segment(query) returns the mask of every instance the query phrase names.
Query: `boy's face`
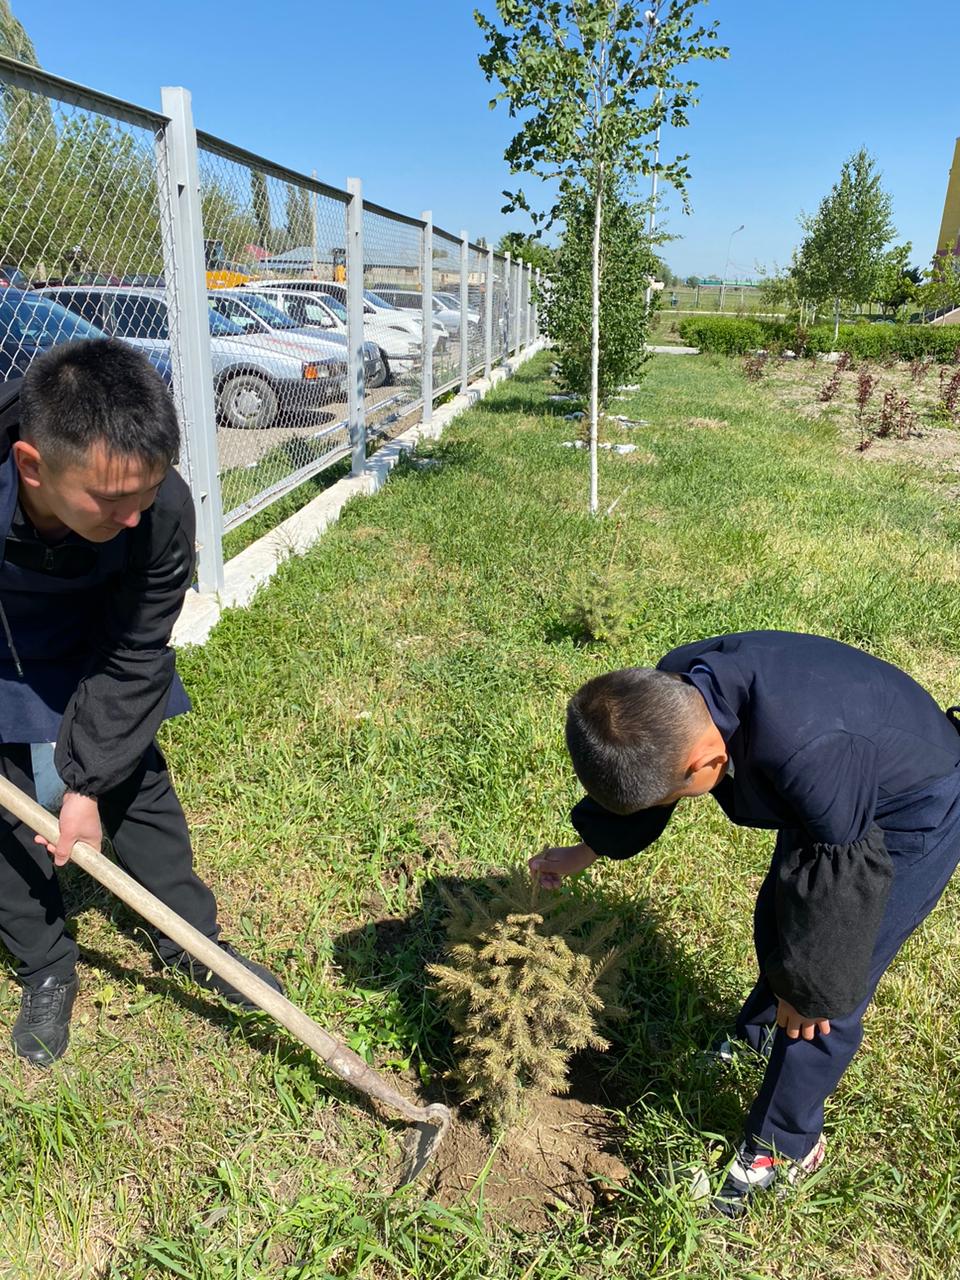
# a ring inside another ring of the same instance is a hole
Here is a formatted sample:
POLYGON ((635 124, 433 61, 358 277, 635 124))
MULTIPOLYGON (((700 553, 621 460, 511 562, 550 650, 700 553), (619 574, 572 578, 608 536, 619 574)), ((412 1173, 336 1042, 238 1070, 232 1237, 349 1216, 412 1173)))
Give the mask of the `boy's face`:
POLYGON ((17 441, 13 447, 20 478, 21 494, 28 515, 40 532, 56 532, 59 526, 95 543, 108 542, 125 529, 136 528, 143 511, 152 505, 168 469, 166 465, 146 462, 135 456, 111 454, 100 441, 91 447, 82 461, 59 466, 49 465, 35 447, 25 441, 17 441))

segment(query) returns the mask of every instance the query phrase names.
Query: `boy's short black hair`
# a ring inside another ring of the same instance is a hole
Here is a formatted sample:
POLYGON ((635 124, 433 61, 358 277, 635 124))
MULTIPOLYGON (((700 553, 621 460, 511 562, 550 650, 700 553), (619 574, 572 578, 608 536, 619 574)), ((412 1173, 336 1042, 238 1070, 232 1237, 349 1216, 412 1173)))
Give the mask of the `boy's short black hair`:
POLYGON ((103 442, 109 454, 136 457, 149 465, 168 466, 179 459, 180 429, 173 400, 156 369, 143 353, 117 340, 110 338, 60 343, 32 362, 24 378, 21 394, 20 436, 34 446, 48 464, 58 469, 83 461, 92 445, 103 442))
POLYGON ((598 676, 584 684, 567 704, 566 741, 575 772, 588 794, 605 809, 618 814, 628 814, 659 804, 684 784, 685 756, 709 714, 699 692, 673 674, 650 668, 626 668, 598 676))

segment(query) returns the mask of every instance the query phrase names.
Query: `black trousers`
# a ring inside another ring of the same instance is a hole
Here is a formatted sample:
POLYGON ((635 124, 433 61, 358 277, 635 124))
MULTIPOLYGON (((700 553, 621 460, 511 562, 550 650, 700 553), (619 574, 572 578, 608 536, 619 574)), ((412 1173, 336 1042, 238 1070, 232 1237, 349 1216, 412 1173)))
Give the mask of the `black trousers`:
MULTIPOLYGON (((99 798, 101 822, 121 866, 146 888, 205 935, 215 940, 219 934, 214 893, 193 873, 192 852, 186 821, 160 749, 154 743, 132 775, 120 786, 99 798)), ((49 976, 71 976, 78 957, 78 945, 66 931, 63 900, 51 855, 34 841, 34 833, 0 807, 0 940, 18 960, 18 977, 28 985, 37 985, 49 976)), ((0 768, 4 776, 31 796, 35 796, 29 744, 0 745, 0 768)), ((180 948, 162 936, 156 940, 160 957, 167 960, 180 953, 180 948)))
MULTIPOLYGON (((887 833, 887 845, 894 873, 890 894, 875 943, 866 998, 849 1015, 831 1020, 830 1035, 790 1041, 782 1029, 777 1029, 761 1089, 749 1112, 745 1132, 746 1140, 758 1149, 774 1149, 788 1158, 801 1159, 811 1150, 823 1129, 825 1100, 833 1093, 862 1041, 862 1019, 879 981, 908 937, 917 929, 939 900, 960 860, 960 768, 953 775, 927 788, 926 802, 915 805, 903 825, 913 830, 887 833)), ((743 1007, 737 1022, 737 1035, 759 1049, 776 1018, 777 999, 765 977, 761 976, 743 1007)), ((758 961, 776 945, 775 875, 781 851, 779 840, 771 869, 760 890, 753 920, 758 961)))

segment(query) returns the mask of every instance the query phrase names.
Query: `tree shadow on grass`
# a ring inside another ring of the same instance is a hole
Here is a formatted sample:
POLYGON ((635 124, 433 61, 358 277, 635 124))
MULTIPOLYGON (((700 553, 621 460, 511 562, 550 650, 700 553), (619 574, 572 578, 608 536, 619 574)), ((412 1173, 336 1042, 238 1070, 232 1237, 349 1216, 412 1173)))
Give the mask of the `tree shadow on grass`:
MULTIPOLYGON (((584 408, 585 402, 579 399, 571 401, 551 401, 545 393, 542 397, 522 391, 517 394, 504 394, 481 402, 477 407, 478 411, 499 414, 519 414, 562 419, 584 408)), ((576 427, 579 420, 571 420, 570 427, 576 427)))
MULTIPOLYGON (((645 902, 607 893, 597 886, 564 888, 561 893, 590 894, 596 906, 595 922, 614 917, 619 924, 615 940, 629 945, 618 997, 627 1015, 604 1028, 613 1048, 605 1054, 579 1053, 571 1066, 571 1095, 580 1101, 625 1110, 642 1097, 645 1105, 676 1115, 677 1099, 689 1123, 702 1132, 738 1134, 749 1098, 735 1079, 705 1057, 702 1051, 733 1024, 738 1006, 714 984, 701 955, 666 933, 645 902)), ((433 876, 423 883, 420 904, 405 917, 386 917, 344 932, 334 942, 334 959, 349 985, 393 992, 402 1005, 412 1040, 429 1074, 431 1096, 449 1101, 442 1080, 454 1063, 452 1034, 440 1011, 425 966, 442 958, 447 910, 443 897, 444 890, 456 896, 466 890, 483 895, 485 877, 433 876)))

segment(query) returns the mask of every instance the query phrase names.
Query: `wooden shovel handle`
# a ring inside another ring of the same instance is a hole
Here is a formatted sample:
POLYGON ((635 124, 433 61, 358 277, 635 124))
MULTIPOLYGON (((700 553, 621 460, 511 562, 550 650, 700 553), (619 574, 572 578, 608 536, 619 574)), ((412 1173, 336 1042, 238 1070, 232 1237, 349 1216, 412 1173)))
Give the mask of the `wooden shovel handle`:
MULTIPOLYGON (((413 1122, 433 1122, 433 1110, 411 1103, 388 1084, 351 1049, 329 1033, 286 998, 211 941, 132 878, 129 874, 85 842, 77 842, 72 849, 71 860, 165 935, 266 1012, 323 1060, 332 1072, 358 1090, 378 1100, 413 1122)), ((59 825, 56 818, 6 778, 0 777, 0 805, 51 844, 59 840, 59 825)))

